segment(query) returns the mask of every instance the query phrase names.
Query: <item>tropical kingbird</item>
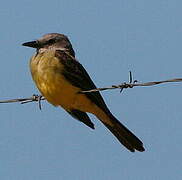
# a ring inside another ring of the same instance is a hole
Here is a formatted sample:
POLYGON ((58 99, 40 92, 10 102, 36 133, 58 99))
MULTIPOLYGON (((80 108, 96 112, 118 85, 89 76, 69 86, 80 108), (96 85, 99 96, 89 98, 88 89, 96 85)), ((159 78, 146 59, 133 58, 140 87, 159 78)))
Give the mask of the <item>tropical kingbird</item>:
POLYGON ((113 134, 126 148, 132 152, 136 150, 140 151, 144 151, 143 143, 130 131, 115 118, 109 110, 99 92, 86 93, 82 93, 82 91, 94 89, 97 87, 95 85, 84 68, 78 61, 75 57, 75 53, 72 47, 72 45, 67 36, 61 34, 55 33, 51 33, 45 35, 38 40, 24 43, 21 45, 36 48, 36 52, 34 56, 30 59, 30 68, 33 80, 34 80, 37 87, 41 93, 46 99, 50 103, 55 106, 59 106, 65 109, 71 116, 85 124, 94 130, 94 125, 91 121, 87 113, 91 113, 95 115, 113 134))

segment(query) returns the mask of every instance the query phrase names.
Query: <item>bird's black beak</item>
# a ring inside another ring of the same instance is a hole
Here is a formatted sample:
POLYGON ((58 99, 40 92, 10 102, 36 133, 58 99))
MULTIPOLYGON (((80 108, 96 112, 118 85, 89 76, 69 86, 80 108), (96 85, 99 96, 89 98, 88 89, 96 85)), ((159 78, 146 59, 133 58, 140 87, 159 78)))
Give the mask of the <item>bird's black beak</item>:
POLYGON ((26 42, 21 45, 34 48, 39 48, 40 47, 40 43, 37 41, 32 41, 30 42, 26 42))

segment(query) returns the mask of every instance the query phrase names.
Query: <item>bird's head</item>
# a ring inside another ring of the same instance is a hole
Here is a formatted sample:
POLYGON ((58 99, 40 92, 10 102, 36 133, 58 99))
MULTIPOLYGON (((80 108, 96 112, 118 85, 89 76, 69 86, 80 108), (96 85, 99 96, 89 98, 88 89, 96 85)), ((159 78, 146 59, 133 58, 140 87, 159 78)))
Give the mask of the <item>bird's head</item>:
POLYGON ((75 54, 70 41, 69 41, 68 37, 62 34, 56 33, 50 33, 42 36, 41 38, 34 41, 26 42, 21 45, 30 47, 38 49, 37 50, 37 51, 42 50, 56 49, 65 50, 69 52, 72 56, 75 56, 75 54))

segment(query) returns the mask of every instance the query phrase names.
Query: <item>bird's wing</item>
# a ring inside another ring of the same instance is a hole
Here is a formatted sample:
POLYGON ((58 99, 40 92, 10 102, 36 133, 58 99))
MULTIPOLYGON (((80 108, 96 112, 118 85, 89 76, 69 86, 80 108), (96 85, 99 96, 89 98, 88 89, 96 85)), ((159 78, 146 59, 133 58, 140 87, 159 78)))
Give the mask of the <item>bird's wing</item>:
MULTIPOLYGON (((64 69, 62 73, 67 80, 74 86, 79 87, 82 91, 94 89, 97 87, 95 85, 89 76, 87 72, 81 64, 73 57, 63 50, 56 50, 55 56, 59 59, 64 66, 64 69)), ((94 103, 99 107, 105 112, 108 113, 109 111, 102 97, 99 92, 94 92, 90 93, 86 93, 86 96, 94 103)))
MULTIPOLYGON (((86 93, 86 96, 94 103, 104 111, 108 116, 107 122, 108 121, 109 121, 109 125, 101 118, 99 118, 104 125, 109 129, 124 146, 132 152, 136 151, 135 150, 135 149, 139 151, 144 151, 143 143, 130 131, 123 125, 111 114, 99 92, 94 92, 90 93, 86 93)), ((66 52, 61 50, 57 50, 55 54, 56 56, 64 66, 63 71, 61 72, 64 76, 72 85, 77 87, 84 91, 85 90, 95 89, 96 87, 93 82, 84 68, 75 58, 71 56, 66 52)), ((80 113, 76 112, 76 119, 77 117, 80 121, 81 116, 82 116, 86 117, 84 113, 78 114, 80 113)), ((87 123, 89 122, 87 118, 87 123)), ((75 116, 75 112, 73 115, 75 116)), ((82 121, 83 123, 83 118, 82 121)))
POLYGON ((67 111, 72 117, 80 121, 88 126, 93 129, 95 129, 94 126, 94 125, 91 121, 88 115, 87 114, 87 113, 77 110, 73 109, 71 110, 67 111))

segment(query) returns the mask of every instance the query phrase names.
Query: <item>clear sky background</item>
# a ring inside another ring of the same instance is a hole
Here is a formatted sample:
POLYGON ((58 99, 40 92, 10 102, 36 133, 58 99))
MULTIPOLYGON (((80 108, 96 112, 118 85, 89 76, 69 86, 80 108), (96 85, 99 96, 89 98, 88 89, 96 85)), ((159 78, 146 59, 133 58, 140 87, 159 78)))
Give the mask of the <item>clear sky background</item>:
MULTIPOLYGON (((141 87, 125 90, 120 95, 119 90, 107 91, 102 93, 107 104, 115 116, 120 120, 143 141, 146 151, 142 153, 138 152, 132 153, 126 150, 94 116, 90 116, 97 127, 94 131, 75 120, 61 109, 44 102, 42 112, 35 103, 24 104, 0 104, 0 180, 60 180, 64 179, 77 180, 110 180, 114 179, 133 180, 182 180, 182 174, 182 109, 182 83, 173 83, 151 87, 141 87)), ((6 99, 28 97, 38 92, 31 78, 28 65, 30 56, 34 53, 34 49, 21 46, 23 42, 34 40, 46 33, 54 32, 63 33, 69 36, 76 52, 77 57, 87 70, 98 87, 103 87, 128 81, 128 72, 132 70, 134 78, 141 82, 174 78, 182 78, 182 0, 139 0, 135 1, 121 0, 89 0, 41 0, 37 1, 27 0, 12 1, 8 0, 2 0, 0 10, 0 42, 1 46, 0 55, 0 99, 6 99)))

